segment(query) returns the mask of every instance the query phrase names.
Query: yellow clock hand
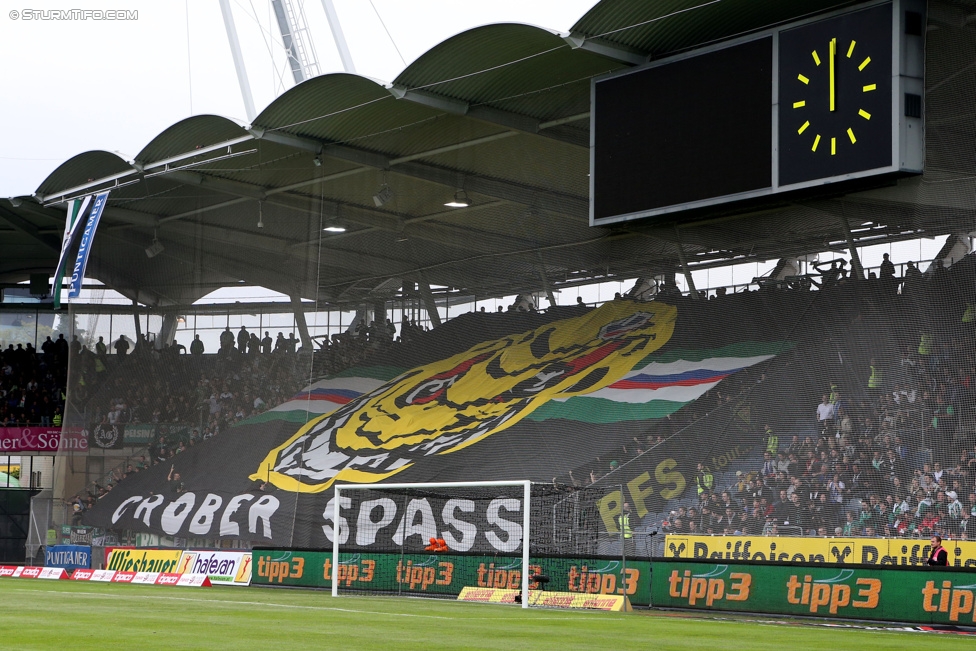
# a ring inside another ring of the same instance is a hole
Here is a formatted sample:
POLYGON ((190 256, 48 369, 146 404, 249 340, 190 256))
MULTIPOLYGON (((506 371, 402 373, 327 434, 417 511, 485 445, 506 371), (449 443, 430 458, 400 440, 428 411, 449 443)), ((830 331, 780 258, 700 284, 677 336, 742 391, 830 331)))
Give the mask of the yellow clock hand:
POLYGON ((837 39, 833 38, 830 42, 829 55, 829 80, 830 84, 829 93, 829 109, 831 112, 835 111, 836 98, 835 95, 835 86, 836 82, 835 75, 835 60, 837 43, 837 39))

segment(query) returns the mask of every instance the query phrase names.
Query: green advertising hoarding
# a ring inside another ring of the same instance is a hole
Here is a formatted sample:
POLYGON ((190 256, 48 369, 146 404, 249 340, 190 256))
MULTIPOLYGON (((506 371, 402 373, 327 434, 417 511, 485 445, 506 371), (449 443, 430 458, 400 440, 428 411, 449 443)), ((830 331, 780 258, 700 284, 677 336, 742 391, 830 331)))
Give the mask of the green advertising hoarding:
POLYGON ((181 424, 147 423, 145 424, 126 424, 124 435, 124 446, 129 447, 142 447, 150 445, 157 436, 165 436, 171 445, 176 441, 188 441, 191 433, 191 427, 181 424))
POLYGON ((653 562, 652 605, 656 607, 688 608, 788 615, 798 615, 907 622, 972 625, 976 620, 973 597, 976 590, 976 573, 930 568, 902 569, 871 567, 836 567, 703 561, 666 561, 653 562))
MULTIPOLYGON (((466 586, 518 589, 521 585, 520 558, 448 554, 413 554, 373 553, 341 553, 338 580, 341 589, 456 595, 466 586)), ((651 562, 644 560, 627 561, 625 568, 621 559, 535 558, 529 563, 534 574, 546 574, 551 580, 544 588, 554 591, 596 594, 627 594, 634 605, 650 604, 651 562)), ((254 549, 252 553, 252 585, 271 585, 331 588, 332 554, 326 552, 265 549, 254 549)))

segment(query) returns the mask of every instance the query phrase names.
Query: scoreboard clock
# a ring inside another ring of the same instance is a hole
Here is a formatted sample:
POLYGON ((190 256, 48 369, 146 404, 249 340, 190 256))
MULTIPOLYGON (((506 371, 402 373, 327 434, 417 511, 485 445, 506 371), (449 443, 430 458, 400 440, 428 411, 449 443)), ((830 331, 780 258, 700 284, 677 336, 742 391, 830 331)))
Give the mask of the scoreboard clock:
POLYGON ((779 39, 779 183, 786 185, 885 167, 892 163, 892 5, 884 5, 817 22, 781 32, 779 39))
POLYGON ((918 0, 893 0, 864 3, 856 8, 813 18, 594 80, 592 85, 590 205, 592 225, 649 217, 675 222, 683 211, 789 193, 795 198, 827 184, 864 178, 921 173, 924 153, 922 102, 924 67, 923 48, 925 3, 918 0))

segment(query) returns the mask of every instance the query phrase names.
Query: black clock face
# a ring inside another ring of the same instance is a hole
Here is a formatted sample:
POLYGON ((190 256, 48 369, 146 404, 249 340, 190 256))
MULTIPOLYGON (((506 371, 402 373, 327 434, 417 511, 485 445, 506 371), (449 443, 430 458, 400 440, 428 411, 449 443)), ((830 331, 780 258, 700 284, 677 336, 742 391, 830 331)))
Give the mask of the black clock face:
POLYGON ((892 5, 887 4, 784 31, 780 34, 779 53, 779 186, 786 185, 890 166, 892 162, 892 30, 892 5))

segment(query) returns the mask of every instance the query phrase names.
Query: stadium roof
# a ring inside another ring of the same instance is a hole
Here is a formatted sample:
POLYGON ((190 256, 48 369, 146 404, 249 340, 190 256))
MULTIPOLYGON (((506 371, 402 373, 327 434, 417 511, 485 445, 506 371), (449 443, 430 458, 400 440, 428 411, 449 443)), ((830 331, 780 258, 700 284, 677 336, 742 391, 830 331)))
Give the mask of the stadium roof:
MULTIPOLYGON (((194 116, 172 125, 147 144, 131 163, 105 151, 89 151, 64 162, 43 181, 33 196, 1 203, 0 281, 20 281, 31 272, 52 272, 64 225, 64 200, 103 189, 112 189, 87 273, 126 295, 153 306, 190 304, 218 286, 243 282, 334 304, 352 305, 393 295, 404 280, 451 287, 462 295, 495 296, 673 271, 684 256, 691 269, 847 248, 843 222, 861 244, 973 230, 974 183, 960 175, 954 152, 976 149, 964 123, 945 120, 937 142, 930 135, 926 174, 888 187, 743 213, 708 212, 696 222, 595 228, 588 226, 588 200, 590 79, 602 74, 823 11, 859 3, 830 0, 655 0, 602 0, 564 34, 521 24, 496 24, 472 29, 442 42, 417 59, 389 85, 351 74, 327 74, 305 81, 280 96, 248 125, 213 115, 194 116), (460 190, 472 201, 468 208, 444 207, 460 190), (166 249, 150 260, 144 251, 156 236, 166 249), (321 227, 336 220, 348 228, 344 233, 324 233, 321 227), (380 206, 372 197, 386 185, 393 196, 380 206)), ((943 37, 976 39, 965 15, 973 0, 943 1, 930 10, 927 87, 937 87, 960 68, 952 60, 965 54, 939 43, 943 37)), ((927 121, 959 112, 966 97, 936 98, 927 104, 927 121)))

